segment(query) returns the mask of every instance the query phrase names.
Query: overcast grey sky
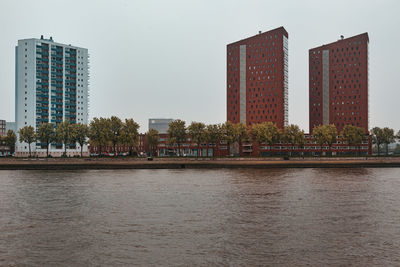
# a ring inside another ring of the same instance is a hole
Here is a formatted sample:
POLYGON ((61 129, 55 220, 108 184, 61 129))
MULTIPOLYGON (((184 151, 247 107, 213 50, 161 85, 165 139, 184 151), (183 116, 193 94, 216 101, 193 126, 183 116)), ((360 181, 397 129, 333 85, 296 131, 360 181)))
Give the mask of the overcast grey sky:
POLYGON ((15 74, 14 49, 18 39, 47 37, 52 36, 55 41, 88 48, 90 55, 90 118, 115 115, 122 118, 133 117, 141 126, 141 133, 147 130, 148 117, 179 118, 188 122, 201 121, 207 123, 218 123, 226 121, 226 44, 257 34, 259 30, 267 31, 283 25, 289 34, 289 121, 308 131, 308 49, 335 41, 342 35, 348 37, 368 31, 370 43, 370 126, 387 126, 400 130, 397 105, 400 98, 400 49, 400 0, 296 1, 217 0, 207 1, 174 0, 170 1, 154 0, 133 1, 123 0, 34 0, 0 0, 0 119, 14 122, 14 84, 15 74))

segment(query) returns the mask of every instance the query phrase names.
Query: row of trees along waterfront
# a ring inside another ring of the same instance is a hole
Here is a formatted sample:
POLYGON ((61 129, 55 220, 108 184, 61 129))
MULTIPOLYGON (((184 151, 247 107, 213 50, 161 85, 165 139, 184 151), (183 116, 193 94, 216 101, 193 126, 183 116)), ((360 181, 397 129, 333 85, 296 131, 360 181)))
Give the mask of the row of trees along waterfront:
POLYGON ((110 117, 112 118, 94 118, 90 124, 89 131, 89 136, 91 145, 95 145, 99 146, 100 150, 100 155, 102 152, 102 148, 111 144, 113 147, 113 151, 116 156, 118 151, 116 149, 117 145, 125 145, 129 147, 129 154, 132 155, 134 150, 138 143, 139 135, 139 124, 132 119, 126 119, 123 121, 115 116, 110 117))
POLYGON ((138 134, 139 125, 132 119, 127 119, 123 122, 117 117, 113 116, 110 118, 94 118, 89 126, 82 124, 71 124, 67 121, 57 124, 57 127, 49 123, 45 123, 39 126, 35 133, 33 126, 26 126, 19 130, 19 141, 28 143, 29 149, 29 154, 31 157, 31 144, 35 142, 40 142, 41 146, 47 148, 47 157, 49 154, 49 145, 55 142, 64 145, 64 155, 66 155, 67 147, 74 147, 77 142, 81 148, 81 157, 83 153, 83 146, 89 142, 93 145, 99 145, 101 154, 101 148, 105 146, 112 145, 114 149, 114 153, 116 153, 116 146, 119 144, 123 144, 129 146, 131 154, 134 147, 137 145, 139 133, 138 134))
MULTIPOLYGON (((290 125, 281 130, 273 122, 266 122, 247 127, 242 123, 233 124, 229 121, 223 124, 218 124, 206 125, 200 122, 193 122, 186 128, 185 122, 180 120, 175 120, 169 124, 168 135, 168 144, 177 144, 179 156, 181 154, 180 147, 186 141, 188 136, 197 146, 199 151, 199 145, 206 142, 211 143, 218 143, 221 141, 226 141, 229 150, 231 145, 236 142, 239 144, 239 153, 241 155, 242 143, 251 141, 260 144, 268 144, 271 153, 273 145, 280 142, 290 144, 290 150, 296 145, 303 148, 306 141, 304 133, 297 125, 290 125)), ((312 138, 316 143, 320 145, 322 154, 322 147, 325 143, 328 147, 331 155, 332 145, 336 143, 338 134, 335 124, 318 126, 314 129, 312 134, 312 138)), ((341 133, 342 141, 352 146, 357 146, 359 151, 363 141, 367 136, 362 128, 350 125, 346 125, 341 133)), ((293 154, 291 150, 289 155, 293 154)))
POLYGON ((32 126, 25 126, 19 130, 19 141, 27 143, 29 148, 29 156, 32 157, 31 150, 31 143, 38 143, 42 148, 46 148, 46 155, 49 156, 49 147, 52 143, 57 146, 61 146, 64 145, 64 155, 66 157, 67 147, 74 148, 78 142, 81 149, 81 157, 83 153, 83 147, 87 142, 88 135, 89 131, 89 127, 87 125, 78 123, 79 124, 72 124, 68 121, 65 121, 58 124, 56 128, 52 123, 44 123, 39 126, 36 132, 32 126))
MULTIPOLYGON (((190 142, 197 146, 197 157, 201 154, 200 144, 205 143, 218 144, 223 141, 227 144, 228 151, 231 155, 230 146, 235 143, 239 143, 239 154, 242 154, 242 142, 250 142, 269 145, 271 155, 273 145, 282 142, 290 145, 290 156, 294 146, 303 147, 306 141, 304 133, 298 126, 292 124, 280 129, 273 122, 265 122, 247 127, 242 123, 234 124, 228 121, 222 124, 213 124, 207 125, 201 122, 193 122, 186 128, 186 122, 178 119, 170 123, 167 133, 169 145, 178 147, 178 155, 182 155, 181 148, 183 143, 190 142)), ((42 148, 46 147, 48 156, 50 144, 64 145, 64 155, 69 147, 73 147, 78 143, 81 148, 81 157, 83 146, 89 141, 91 145, 98 146, 101 154, 103 147, 112 145, 114 154, 117 154, 116 145, 127 145, 131 156, 138 143, 139 135, 139 124, 132 119, 127 119, 123 121, 117 117, 113 116, 109 118, 94 118, 88 126, 81 124, 71 124, 67 121, 60 123, 55 128, 53 124, 45 123, 39 126, 35 133, 33 126, 26 126, 19 130, 19 142, 26 142, 29 146, 29 153, 31 157, 31 144, 38 141, 42 148)), ((327 145, 331 154, 332 145, 337 142, 338 131, 334 125, 322 125, 314 128, 312 134, 312 140, 320 146, 322 155, 323 145, 327 145)), ((376 127, 371 130, 372 142, 377 145, 379 155, 381 145, 386 145, 386 151, 389 144, 400 138, 400 131, 396 136, 393 129, 376 127)), ((350 125, 346 125, 340 134, 343 142, 356 147, 360 150, 360 146, 367 136, 362 128, 350 125)), ((159 133, 151 128, 146 134, 146 140, 151 153, 155 151, 159 142, 159 133)), ((16 139, 14 131, 8 131, 5 141, 10 147, 14 146, 16 139)))

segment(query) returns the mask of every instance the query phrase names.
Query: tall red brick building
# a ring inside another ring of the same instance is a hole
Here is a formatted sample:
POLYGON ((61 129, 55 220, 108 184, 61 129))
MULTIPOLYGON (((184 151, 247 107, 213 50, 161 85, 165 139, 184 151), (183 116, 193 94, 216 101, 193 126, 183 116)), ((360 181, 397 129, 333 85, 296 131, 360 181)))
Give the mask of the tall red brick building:
POLYGON ((368 133, 369 125, 368 96, 368 46, 369 40, 367 32, 359 35, 344 39, 342 35, 339 41, 318 47, 309 50, 309 127, 310 133, 315 126, 329 124, 335 124, 339 133, 347 123, 348 124, 364 128, 368 133))
POLYGON ((288 32, 282 27, 250 37, 227 45, 227 120, 236 123, 242 122, 248 126, 257 123, 268 121, 274 122, 279 128, 283 128, 288 122, 288 32))

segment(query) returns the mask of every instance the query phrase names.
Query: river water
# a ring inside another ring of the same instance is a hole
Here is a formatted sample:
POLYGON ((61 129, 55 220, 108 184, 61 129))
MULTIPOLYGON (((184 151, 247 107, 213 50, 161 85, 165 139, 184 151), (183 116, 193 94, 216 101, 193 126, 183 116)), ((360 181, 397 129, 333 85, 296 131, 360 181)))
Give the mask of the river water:
POLYGON ((377 169, 266 169, 174 170, 46 171, 0 171, 0 266, 144 266, 153 265, 210 266, 246 266, 265 265, 276 266, 327 265, 386 266, 400 265, 400 168, 381 168, 377 169))

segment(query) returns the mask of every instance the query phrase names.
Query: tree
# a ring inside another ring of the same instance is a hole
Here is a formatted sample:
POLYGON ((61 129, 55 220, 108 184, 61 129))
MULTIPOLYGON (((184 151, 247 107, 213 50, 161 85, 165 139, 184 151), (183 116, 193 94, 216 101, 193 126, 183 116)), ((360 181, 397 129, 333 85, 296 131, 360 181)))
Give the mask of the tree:
POLYGON ((281 140, 281 133, 280 131, 274 123, 270 122, 264 122, 262 123, 253 125, 249 131, 250 138, 254 141, 259 142, 257 143, 261 144, 265 143, 269 145, 270 154, 272 155, 272 146, 281 140))
POLYGON ((81 153, 81 157, 83 157, 83 148, 86 143, 87 145, 87 140, 89 133, 89 127, 85 124, 77 123, 79 124, 73 124, 74 131, 73 142, 77 143, 80 145, 81 153))
POLYGON ((281 137, 281 133, 277 126, 274 123, 270 122, 263 122, 262 125, 261 129, 263 133, 264 137, 264 143, 266 143, 268 144, 270 148, 270 152, 272 152, 272 146, 280 141, 281 137))
POLYGON ((206 141, 209 143, 215 144, 216 148, 218 148, 219 144, 223 137, 221 125, 219 124, 212 124, 206 126, 205 137, 206 141))
POLYGON ((206 127, 204 123, 198 122, 193 122, 187 127, 188 133, 193 141, 197 144, 197 158, 200 154, 200 144, 206 140, 205 131, 206 127))
POLYGON ((40 125, 37 130, 37 139, 40 140, 41 143, 46 145, 46 156, 49 157, 49 147, 51 143, 55 140, 55 133, 54 126, 50 123, 44 123, 40 125))
POLYGON ((312 132, 312 137, 313 141, 320 145, 320 155, 322 156, 323 145, 325 142, 325 138, 323 125, 320 125, 315 127, 312 132))
POLYGON ((395 140, 394 130, 390 128, 386 127, 384 128, 383 129, 383 144, 385 144, 386 148, 386 155, 388 155, 388 148, 389 144, 393 143, 395 140))
POLYGON ((122 129, 121 138, 123 143, 129 146, 129 155, 133 156, 133 148, 137 146, 139 136, 139 132, 138 132, 140 125, 132 119, 125 119, 125 121, 122 125, 122 129))
POLYGON ((12 155, 13 154, 15 150, 15 144, 17 140, 17 138, 15 132, 13 130, 9 130, 8 129, 7 134, 4 138, 6 145, 10 147, 10 151, 12 155))
POLYGON ((359 154, 360 146, 361 146, 363 139, 365 135, 365 132, 363 128, 350 125, 345 125, 341 133, 342 138, 344 142, 345 142, 350 146, 357 146, 358 148, 358 156, 359 154))
POLYGON ((318 126, 313 129, 313 139, 320 145, 321 149, 321 156, 323 148, 322 145, 326 143, 328 145, 329 149, 330 155, 332 155, 331 149, 332 145, 336 142, 337 138, 337 130, 335 125, 331 124, 327 125, 322 125, 318 126))
POLYGON ((324 128, 325 141, 327 144, 329 148, 330 155, 332 156, 332 152, 331 149, 333 144, 336 143, 338 134, 336 126, 333 124, 328 124, 330 125, 325 125, 323 126, 324 128))
POLYGON ((171 144, 177 144, 178 148, 178 156, 182 155, 181 154, 180 147, 182 143, 186 141, 186 130, 185 121, 183 121, 179 119, 177 119, 169 123, 169 127, 167 131, 168 137, 168 143, 171 144))
POLYGON ((29 157, 31 157, 31 144, 35 142, 36 140, 36 136, 34 128, 31 126, 25 126, 19 130, 19 142, 24 142, 28 144, 29 150, 29 157))
POLYGON ((378 127, 374 127, 371 131, 372 141, 373 144, 376 144, 378 151, 378 157, 380 154, 380 147, 382 143, 383 145, 385 139, 383 129, 382 129, 378 127))
POLYGON ((302 130, 300 130, 299 126, 292 124, 290 125, 285 127, 284 129, 282 138, 284 142, 291 145, 290 153, 290 157, 293 149, 294 144, 295 145, 303 145, 305 142, 304 131, 302 130))
POLYGON ((109 137, 106 135, 110 132, 107 130, 109 127, 109 121, 106 119, 101 117, 99 118, 94 118, 90 124, 89 129, 89 136, 91 144, 94 145, 99 146, 99 153, 101 156, 102 152, 102 147, 106 146, 107 145, 109 141, 109 137))
POLYGON ((222 139, 227 143, 228 151, 229 156, 230 154, 230 145, 232 144, 234 136, 234 127, 232 123, 233 122, 228 121, 221 125, 222 139))
POLYGON ((157 146, 159 142, 159 134, 157 130, 153 129, 149 129, 149 130, 146 134, 147 142, 149 145, 150 152, 150 156, 152 156, 152 153, 157 146))
POLYGON ((241 155, 242 149, 242 142, 246 139, 248 138, 246 125, 240 122, 239 123, 233 124, 233 142, 237 142, 239 145, 239 155, 241 155))
MULTIPOLYGON (((266 142, 266 138, 264 129, 262 124, 253 124, 251 128, 248 130, 248 134, 253 143, 255 142, 259 145, 262 143, 266 142)), ((259 150, 259 155, 260 153, 260 148, 259 150)))
POLYGON ((74 129, 72 125, 69 121, 65 121, 60 123, 56 126, 56 132, 55 130, 56 136, 56 138, 57 142, 61 142, 64 146, 64 152, 63 156, 67 157, 67 149, 68 145, 72 143, 74 140, 74 129))
POLYGON ((108 118, 109 124, 109 128, 106 128, 107 131, 108 129, 108 133, 107 135, 113 146, 113 151, 115 156, 117 156, 116 145, 122 141, 121 137, 123 125, 122 120, 115 116, 112 116, 109 120, 108 118))

